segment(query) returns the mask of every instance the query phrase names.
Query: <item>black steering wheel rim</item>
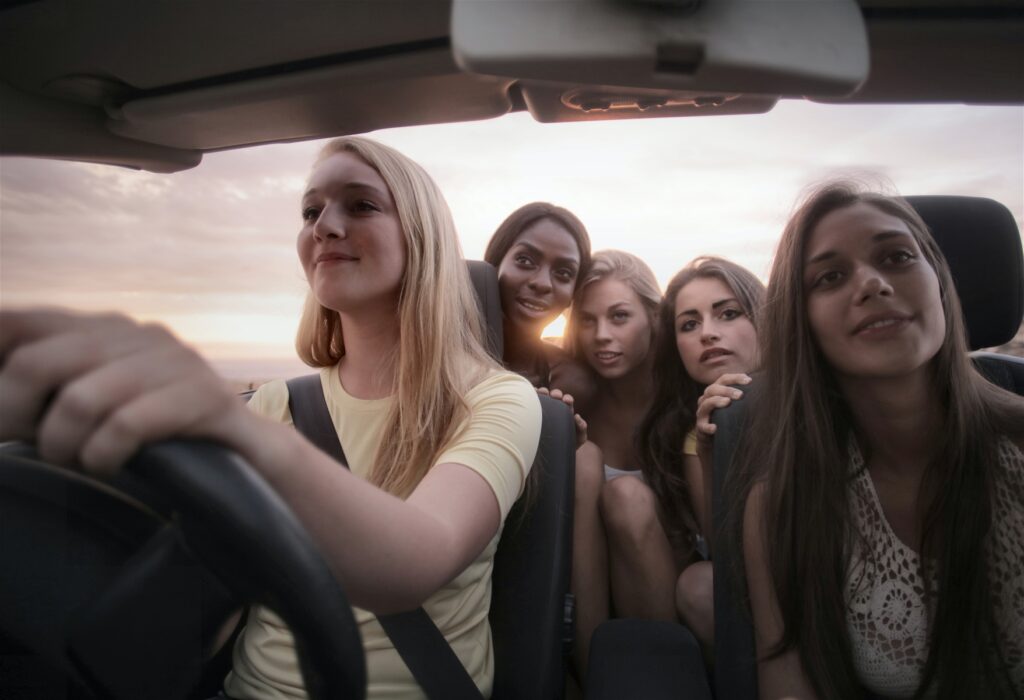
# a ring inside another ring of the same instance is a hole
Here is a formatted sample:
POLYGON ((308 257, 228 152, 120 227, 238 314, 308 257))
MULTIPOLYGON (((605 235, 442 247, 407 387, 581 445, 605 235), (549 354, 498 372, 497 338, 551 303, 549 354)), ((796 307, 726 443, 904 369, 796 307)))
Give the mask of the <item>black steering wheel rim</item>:
MULTIPOLYGON (((308 533, 280 497, 241 457, 222 447, 208 442, 176 440, 146 447, 126 465, 125 476, 156 497, 155 509, 170 514, 174 529, 191 556, 224 583, 243 603, 263 605, 273 610, 285 621, 293 635, 306 690, 311 698, 363 698, 366 687, 365 658, 359 631, 347 598, 308 533)), ((18 488, 17 479, 30 473, 33 466, 73 481, 82 477, 70 472, 57 473, 25 446, 0 450, 0 489, 9 497, 18 488)))

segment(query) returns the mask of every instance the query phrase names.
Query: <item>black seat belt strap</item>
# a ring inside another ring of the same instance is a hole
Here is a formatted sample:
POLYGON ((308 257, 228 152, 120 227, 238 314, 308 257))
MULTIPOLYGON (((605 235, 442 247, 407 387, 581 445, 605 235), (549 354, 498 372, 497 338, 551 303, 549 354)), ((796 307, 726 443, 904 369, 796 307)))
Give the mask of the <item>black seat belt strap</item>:
MULTIPOLYGON (((411 611, 377 617, 380 624, 417 682, 430 700, 482 700, 482 695, 469 674, 429 615, 421 607, 411 611)), ((288 380, 289 406, 295 427, 312 443, 347 468, 348 464, 326 403, 319 373, 288 380)))

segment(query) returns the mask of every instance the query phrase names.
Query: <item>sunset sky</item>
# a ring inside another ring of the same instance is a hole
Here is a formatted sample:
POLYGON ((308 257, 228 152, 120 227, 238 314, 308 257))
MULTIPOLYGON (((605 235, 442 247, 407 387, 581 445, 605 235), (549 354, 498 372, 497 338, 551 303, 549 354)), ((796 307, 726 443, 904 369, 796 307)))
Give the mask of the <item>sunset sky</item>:
MULTIPOLYGON (((480 258, 490 234, 511 210, 531 200, 547 200, 573 210, 589 228, 596 250, 615 246, 646 258, 662 283, 697 254, 716 254, 731 258, 766 279, 775 242, 800 190, 823 178, 843 173, 883 178, 903 194, 961 194, 991 197, 1005 203, 1020 224, 1024 221, 1024 109, 1019 107, 937 106, 832 106, 784 101, 767 115, 540 125, 523 113, 485 122, 398 129, 370 134, 416 159, 437 179, 452 208, 467 257, 480 258)), ((321 142, 262 147, 207 155, 200 167, 170 176, 96 165, 10 158, 0 160, 0 304, 54 304, 89 310, 119 309, 141 319, 161 320, 204 351, 229 378, 264 377, 301 372, 291 346, 305 285, 293 248, 299 225, 299 198, 312 160, 321 142)))

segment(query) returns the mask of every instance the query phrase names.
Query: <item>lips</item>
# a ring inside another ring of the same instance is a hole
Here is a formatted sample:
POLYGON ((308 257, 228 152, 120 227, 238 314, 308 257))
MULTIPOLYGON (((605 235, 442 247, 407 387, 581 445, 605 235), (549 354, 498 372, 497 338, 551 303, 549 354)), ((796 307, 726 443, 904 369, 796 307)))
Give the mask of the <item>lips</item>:
POLYGON ((732 352, 724 348, 714 347, 706 350, 702 353, 699 359, 700 362, 704 362, 716 359, 720 357, 729 356, 733 354, 732 352))
POLYGON ((622 354, 621 352, 607 351, 598 351, 593 353, 593 355, 599 362, 604 363, 612 362, 619 358, 622 354))
POLYGON ((888 312, 870 315, 859 322, 854 328, 852 335, 864 335, 880 333, 900 328, 905 325, 912 319, 912 315, 896 312, 888 312))
POLYGON ((316 259, 316 264, 325 263, 355 261, 359 258, 345 253, 334 251, 320 253, 316 259))
POLYGON ((543 302, 531 298, 517 297, 516 300, 521 307, 528 312, 535 314, 542 314, 548 312, 550 306, 543 302))

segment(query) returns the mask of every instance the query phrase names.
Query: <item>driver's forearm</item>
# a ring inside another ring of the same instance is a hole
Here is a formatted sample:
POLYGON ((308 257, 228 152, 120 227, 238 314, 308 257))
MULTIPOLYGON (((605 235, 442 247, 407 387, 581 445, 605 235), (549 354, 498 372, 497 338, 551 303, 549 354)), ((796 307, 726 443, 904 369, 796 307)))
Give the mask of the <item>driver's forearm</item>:
POLYGON ((458 537, 445 520, 381 490, 356 476, 314 447, 291 428, 254 415, 246 430, 250 437, 235 447, 263 476, 290 506, 318 544, 328 564, 344 587, 352 603, 374 612, 383 613, 413 609, 465 568, 480 552, 467 549, 464 537, 458 537))

